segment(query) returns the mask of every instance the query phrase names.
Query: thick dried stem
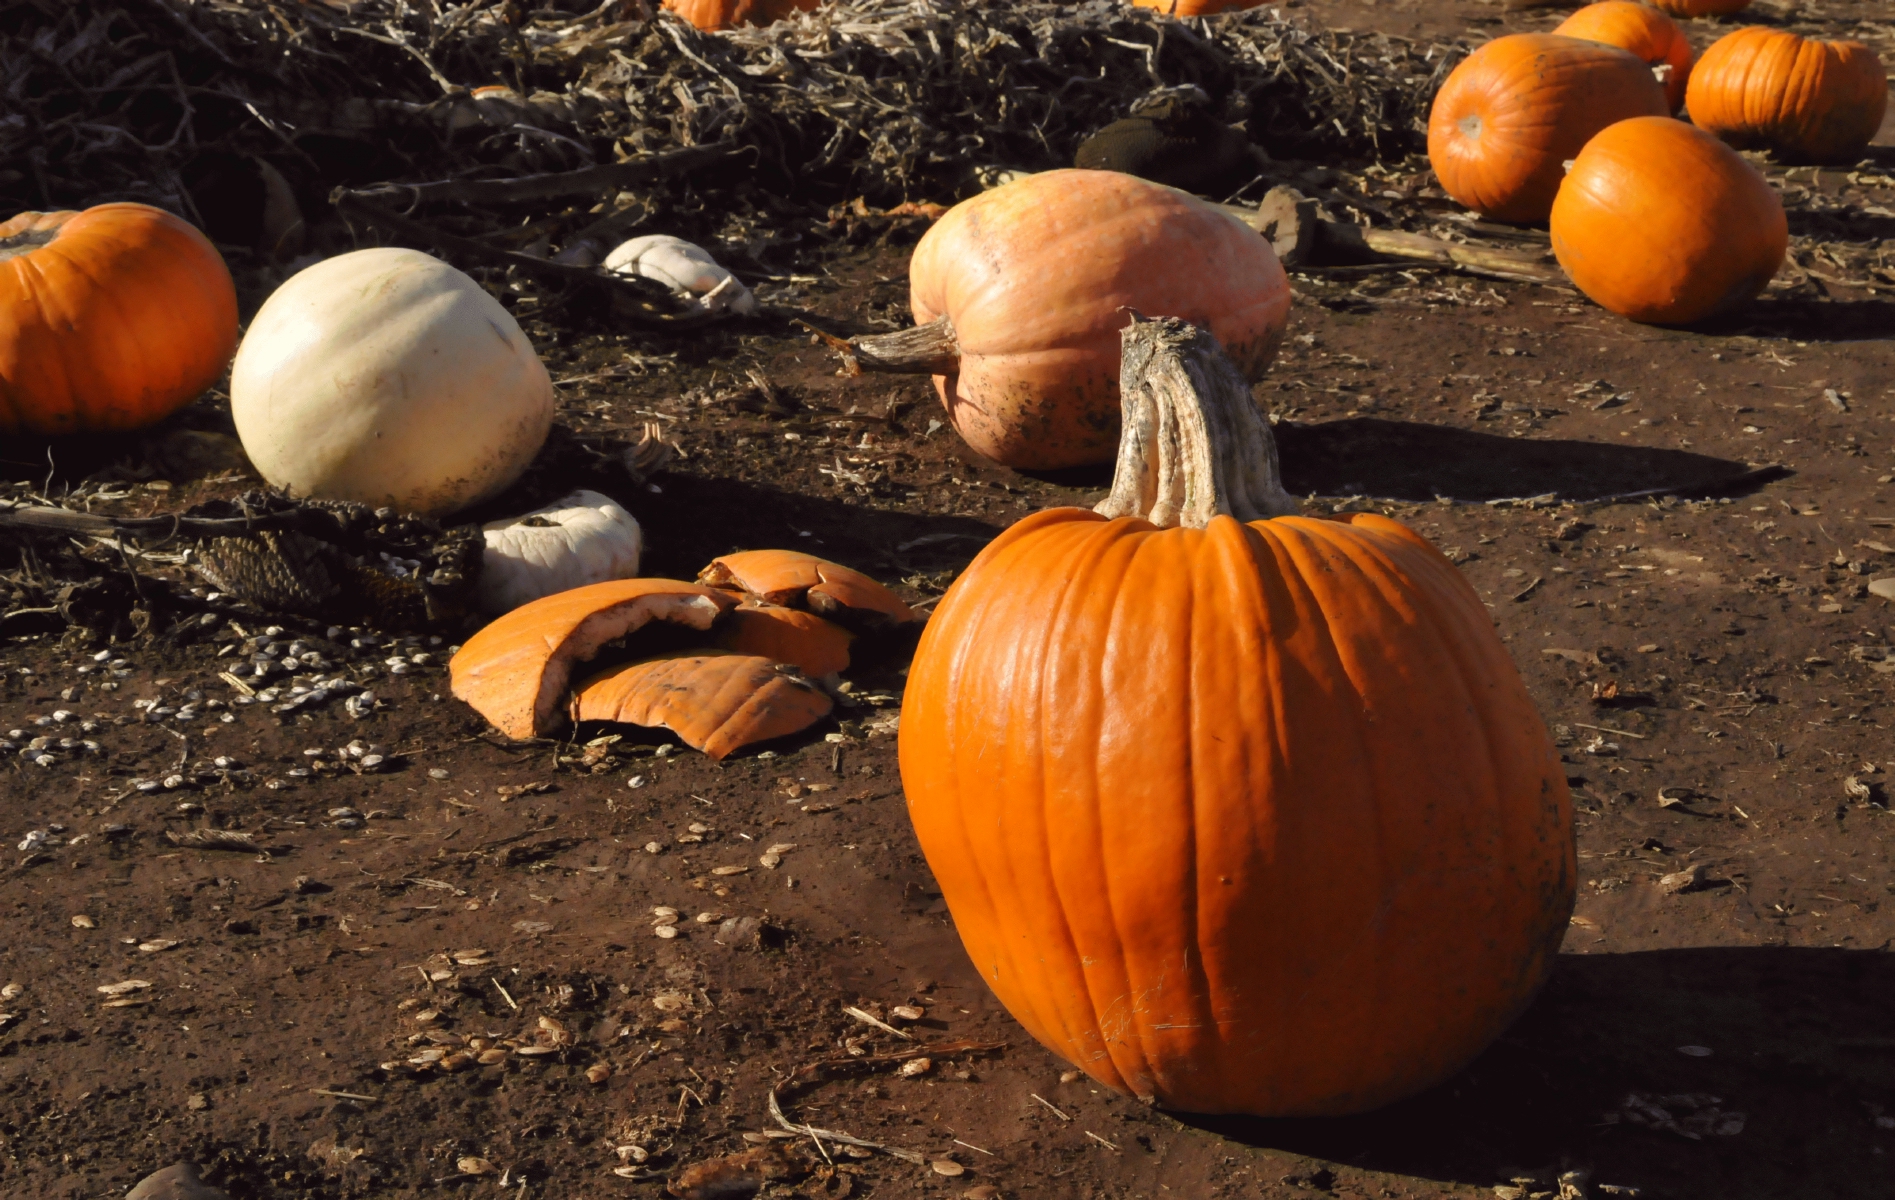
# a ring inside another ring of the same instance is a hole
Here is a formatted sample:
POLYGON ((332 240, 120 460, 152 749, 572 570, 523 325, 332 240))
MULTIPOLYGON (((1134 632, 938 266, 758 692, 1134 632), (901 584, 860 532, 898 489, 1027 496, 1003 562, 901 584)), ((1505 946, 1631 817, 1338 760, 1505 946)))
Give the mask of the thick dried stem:
POLYGON ((888 333, 849 339, 846 350, 864 371, 939 375, 954 374, 959 370, 960 350, 956 333, 949 317, 943 316, 923 325, 888 333))
POLYGON ((1243 377, 1210 333, 1176 318, 1136 319, 1123 333, 1121 380, 1123 427, 1112 491, 1094 510, 1108 517, 1139 516, 1161 527, 1204 528, 1216 514, 1247 521, 1294 514, 1297 504, 1281 485, 1277 451, 1268 420, 1258 408, 1243 377))

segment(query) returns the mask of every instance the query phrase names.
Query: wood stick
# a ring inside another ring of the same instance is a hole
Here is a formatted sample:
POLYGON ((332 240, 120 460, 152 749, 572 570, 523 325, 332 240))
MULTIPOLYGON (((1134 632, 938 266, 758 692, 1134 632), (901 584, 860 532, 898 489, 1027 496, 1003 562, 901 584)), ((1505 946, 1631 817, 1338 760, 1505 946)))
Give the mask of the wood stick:
POLYGON ((1557 265, 1544 262, 1541 254, 1454 243, 1403 231, 1366 228, 1321 219, 1315 202, 1289 187, 1274 187, 1254 210, 1225 204, 1217 207, 1239 218, 1270 240, 1287 270, 1319 266, 1325 259, 1352 263, 1385 258, 1413 260, 1486 277, 1547 284, 1564 284, 1570 281, 1557 265))

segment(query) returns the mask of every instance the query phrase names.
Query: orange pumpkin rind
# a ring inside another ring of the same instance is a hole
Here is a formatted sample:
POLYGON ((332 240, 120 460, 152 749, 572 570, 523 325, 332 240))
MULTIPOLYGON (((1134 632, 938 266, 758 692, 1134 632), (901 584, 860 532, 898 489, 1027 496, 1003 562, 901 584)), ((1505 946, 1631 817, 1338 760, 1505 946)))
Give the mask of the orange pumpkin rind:
POLYGON ((777 605, 753 603, 741 606, 725 614, 713 629, 712 645, 735 653, 759 656, 774 662, 792 664, 812 678, 823 679, 847 669, 850 661, 849 647, 853 634, 813 613, 777 605))
POLYGON ((738 552, 715 559, 699 574, 699 582, 712 587, 737 589, 764 602, 788 608, 804 608, 836 621, 873 624, 906 624, 920 619, 916 613, 889 589, 859 571, 802 552, 774 549, 738 552))
POLYGON ((1661 81, 1674 114, 1683 105, 1694 58, 1692 47, 1676 24, 1661 11, 1638 0, 1600 0, 1577 10, 1552 32, 1556 35, 1594 41, 1624 49, 1663 74, 1661 81))
POLYGON ((727 592, 677 580, 642 578, 600 583, 544 597, 505 614, 470 637, 449 663, 452 694, 477 710, 500 732, 517 740, 541 736, 557 728, 562 715, 561 702, 574 669, 612 642, 657 619, 707 631, 719 615, 736 606, 737 600, 727 592))
POLYGON ((786 673, 768 658, 716 650, 679 652, 612 667, 579 683, 569 709, 574 721, 600 721, 669 728, 687 744, 717 761, 744 746, 800 732, 829 714, 834 704, 830 697, 803 679, 786 673))

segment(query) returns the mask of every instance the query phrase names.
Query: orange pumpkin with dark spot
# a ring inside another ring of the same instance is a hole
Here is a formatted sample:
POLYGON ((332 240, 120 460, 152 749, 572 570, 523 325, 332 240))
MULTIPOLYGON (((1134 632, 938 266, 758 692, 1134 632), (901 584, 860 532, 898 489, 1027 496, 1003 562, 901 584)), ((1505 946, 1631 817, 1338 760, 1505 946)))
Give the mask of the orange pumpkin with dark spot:
POLYGON ((237 303, 231 276, 220 254, 197 229, 167 212, 139 203, 110 203, 79 212, 26 212, 0 224, 0 434, 48 435, 129 431, 158 421, 198 396, 224 373, 238 342, 237 303))
POLYGON ((979 976, 1033 1036, 1105 1085, 1172 1109, 1316 1117, 1365 1110, 1424 1089, 1458 1071, 1523 1009, 1550 971, 1573 905, 1575 869, 1569 793, 1559 758, 1484 604, 1457 568, 1411 529, 1375 514, 1302 518, 1276 481, 1274 445, 1243 376, 1203 330, 1172 320, 1137 324, 1124 335, 1125 438, 1111 495, 1095 511, 1058 507, 1022 519, 984 549, 942 598, 912 660, 899 730, 899 761, 912 823, 979 976))
POLYGON ((1603 0, 1580 9, 1554 30, 1555 34, 1612 45, 1632 53, 1661 74, 1661 81, 1674 114, 1683 104, 1694 57, 1692 47, 1675 22, 1651 5, 1630 0, 1603 0))
POLYGON ((1686 100, 1692 122, 1741 148, 1768 148, 1784 162, 1852 164, 1862 155, 1879 129, 1886 111, 1889 89, 1883 65, 1875 52, 1861 42, 1808 40, 1783 30, 1752 26, 1727 35, 1706 50, 1692 76, 1686 100))
POLYGON ((1596 42, 1547 34, 1514 34, 1486 43, 1455 68, 1435 98, 1428 127, 1428 157, 1443 188, 1459 203, 1496 220, 1526 224, 1546 219, 1559 186, 1564 162, 1574 157, 1594 134, 1614 122, 1636 116, 1669 114, 1665 93, 1646 64, 1631 52, 1596 42))

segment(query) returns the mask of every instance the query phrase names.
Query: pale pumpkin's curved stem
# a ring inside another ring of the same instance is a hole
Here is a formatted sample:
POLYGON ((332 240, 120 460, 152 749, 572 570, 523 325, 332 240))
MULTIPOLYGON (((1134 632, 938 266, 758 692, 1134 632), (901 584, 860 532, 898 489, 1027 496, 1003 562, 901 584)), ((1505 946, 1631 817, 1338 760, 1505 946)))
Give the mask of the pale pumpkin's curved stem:
POLYGON ((1119 453, 1111 492, 1094 510, 1108 517, 1139 516, 1161 527, 1203 528, 1218 514, 1246 521, 1295 514, 1297 503, 1282 487, 1276 447, 1267 417, 1260 411, 1243 376, 1209 332, 1176 318, 1136 319, 1122 332, 1121 388, 1123 421, 1119 453))
POLYGON ((925 324, 888 333, 857 337, 848 340, 830 339, 832 347, 852 358, 860 371, 946 375, 958 373, 961 353, 955 329, 948 317, 943 316, 925 324))

